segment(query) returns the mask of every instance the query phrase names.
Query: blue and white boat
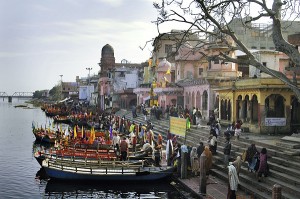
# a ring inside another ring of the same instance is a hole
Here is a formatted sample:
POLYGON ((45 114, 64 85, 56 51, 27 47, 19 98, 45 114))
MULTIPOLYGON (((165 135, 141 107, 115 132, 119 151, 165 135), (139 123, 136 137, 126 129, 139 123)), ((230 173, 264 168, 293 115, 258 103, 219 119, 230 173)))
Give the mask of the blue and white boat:
POLYGON ((102 160, 86 162, 87 161, 75 161, 56 159, 46 159, 42 162, 42 166, 45 170, 48 176, 51 178, 62 180, 72 180, 113 181, 145 181, 158 180, 166 178, 172 175, 175 167, 167 166, 159 166, 145 165, 144 160, 134 161, 102 161, 102 160))

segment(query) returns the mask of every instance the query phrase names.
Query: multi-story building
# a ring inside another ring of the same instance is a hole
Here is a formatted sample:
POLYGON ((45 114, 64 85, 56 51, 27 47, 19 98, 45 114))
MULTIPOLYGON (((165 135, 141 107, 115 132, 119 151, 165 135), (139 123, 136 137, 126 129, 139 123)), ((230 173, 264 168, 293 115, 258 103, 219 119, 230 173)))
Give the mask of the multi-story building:
POLYGON ((108 43, 102 48, 101 59, 99 64, 100 68, 99 75, 99 79, 97 87, 98 97, 98 105, 100 110, 102 111, 108 108, 114 107, 119 108, 129 108, 134 105, 136 105, 137 98, 135 93, 133 93, 133 89, 139 86, 142 81, 142 75, 141 71, 143 66, 140 64, 136 64, 130 63, 124 59, 119 63, 115 63, 114 50, 108 43))
POLYGON ((168 105, 172 105, 190 108, 197 107, 202 111, 202 115, 206 118, 218 108, 218 99, 213 90, 216 83, 214 82, 216 78, 224 80, 235 79, 237 74, 237 68, 235 64, 227 62, 228 63, 223 63, 216 60, 208 60, 206 56, 204 56, 204 51, 208 52, 212 54, 219 50, 217 46, 199 46, 201 41, 196 34, 187 33, 178 31, 171 31, 171 33, 159 35, 154 41, 153 46, 153 56, 146 71, 150 78, 148 87, 141 87, 134 90, 134 91, 138 96, 138 103, 145 102, 145 99, 150 101, 150 105, 154 101, 164 108, 168 105), (152 88, 154 94, 152 94, 152 88))
MULTIPOLYGON (((275 50, 275 47, 272 36, 272 23, 245 23, 247 19, 248 18, 240 19, 242 18, 237 18, 235 19, 234 19, 230 22, 229 27, 233 30, 235 34, 239 39, 242 43, 250 49, 265 50, 275 50)), ((282 21, 282 34, 284 39, 288 41, 288 36, 297 33, 299 33, 300 25, 300 21, 282 21)))
MULTIPOLYGON (((300 106, 296 98, 290 88, 279 79, 273 78, 269 75, 262 72, 253 66, 249 65, 238 65, 229 61, 209 58, 227 49, 224 45, 208 45, 199 46, 200 41, 192 40, 198 45, 193 45, 188 40, 180 45, 178 39, 174 39, 168 34, 166 36, 162 34, 157 37, 154 42, 153 56, 146 71, 148 86, 141 87, 134 90, 138 97, 138 103, 142 103, 146 99, 154 98, 157 103, 164 108, 167 105, 181 105, 188 108, 197 107, 202 111, 202 115, 206 118, 211 114, 215 114, 217 118, 221 119, 221 123, 225 125, 231 123, 240 119, 244 122, 243 127, 255 133, 288 133, 296 126, 300 124, 300 106), (170 53, 167 53, 168 45, 176 46, 170 53), (153 90, 154 95, 151 95, 151 90, 153 90)), ((253 54, 259 62, 271 69, 277 71, 281 71, 286 76, 294 79, 297 84, 297 76, 291 72, 297 67, 292 68, 289 59, 285 54, 272 50, 272 44, 263 46, 261 42, 261 46, 252 49, 253 54)), ((229 51, 227 55, 240 59, 245 59, 245 55, 238 51, 229 51)), ((257 37, 252 37, 253 43, 248 39, 246 45, 254 46, 253 42, 256 42, 257 37)), ((300 41, 298 40, 293 37, 295 41, 300 41)))
POLYGON ((78 94, 79 82, 61 82, 61 95, 62 97, 60 98, 64 99, 70 97, 74 98, 78 98, 78 94))

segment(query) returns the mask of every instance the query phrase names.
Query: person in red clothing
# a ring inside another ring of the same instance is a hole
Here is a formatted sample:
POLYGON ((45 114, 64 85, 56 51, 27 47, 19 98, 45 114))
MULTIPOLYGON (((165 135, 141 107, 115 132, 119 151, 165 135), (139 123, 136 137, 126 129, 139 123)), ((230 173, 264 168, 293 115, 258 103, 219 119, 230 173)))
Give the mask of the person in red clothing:
POLYGON ((163 138, 161 134, 159 133, 157 137, 157 144, 162 146, 163 144, 163 138))
POLYGON ((236 140, 238 140, 241 134, 241 130, 242 132, 241 128, 242 124, 243 124, 241 120, 237 120, 237 121, 235 125, 235 132, 236 140))
POLYGON ((120 148, 121 154, 120 160, 123 161, 127 160, 128 146, 128 144, 126 140, 126 137, 123 137, 123 139, 120 144, 120 148))
POLYGON ((137 140, 136 135, 133 135, 132 140, 132 145, 134 154, 136 152, 136 148, 137 140))

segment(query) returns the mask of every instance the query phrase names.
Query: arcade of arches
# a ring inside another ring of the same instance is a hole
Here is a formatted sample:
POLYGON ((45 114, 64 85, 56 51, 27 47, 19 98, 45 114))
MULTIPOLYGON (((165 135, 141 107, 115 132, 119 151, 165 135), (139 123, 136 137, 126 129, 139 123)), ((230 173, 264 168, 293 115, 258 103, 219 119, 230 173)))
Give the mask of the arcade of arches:
POLYGON ((242 120, 244 129, 249 129, 250 132, 257 133, 275 133, 275 134, 279 133, 290 134, 295 128, 299 127, 300 121, 300 105, 291 92, 285 91, 277 92, 273 89, 272 91, 263 90, 249 91, 237 91, 219 92, 219 108, 220 106, 219 118, 224 122, 229 124, 239 119, 242 120), (276 121, 277 119, 282 122, 283 121, 282 125, 268 125, 267 121, 270 119, 276 121))
POLYGON ((204 119, 209 117, 209 110, 217 108, 218 103, 214 103, 215 97, 216 96, 209 96, 214 92, 211 92, 209 86, 207 85, 203 85, 201 86, 197 86, 185 87, 184 98, 185 102, 184 104, 190 109, 192 109, 194 107, 198 108, 201 112, 204 119))

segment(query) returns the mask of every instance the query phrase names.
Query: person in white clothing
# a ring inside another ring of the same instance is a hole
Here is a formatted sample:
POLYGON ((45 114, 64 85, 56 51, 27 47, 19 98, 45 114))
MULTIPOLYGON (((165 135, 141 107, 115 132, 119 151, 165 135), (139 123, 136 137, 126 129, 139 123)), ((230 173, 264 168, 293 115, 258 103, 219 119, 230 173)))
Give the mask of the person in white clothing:
POLYGON ((236 199, 236 193, 238 188, 239 180, 237 172, 235 167, 230 161, 228 168, 228 173, 229 187, 227 197, 227 199, 236 199))
POLYGON ((118 156, 120 152, 119 149, 120 143, 120 139, 121 139, 117 132, 115 131, 113 131, 113 137, 112 141, 115 151, 117 155, 118 156))

